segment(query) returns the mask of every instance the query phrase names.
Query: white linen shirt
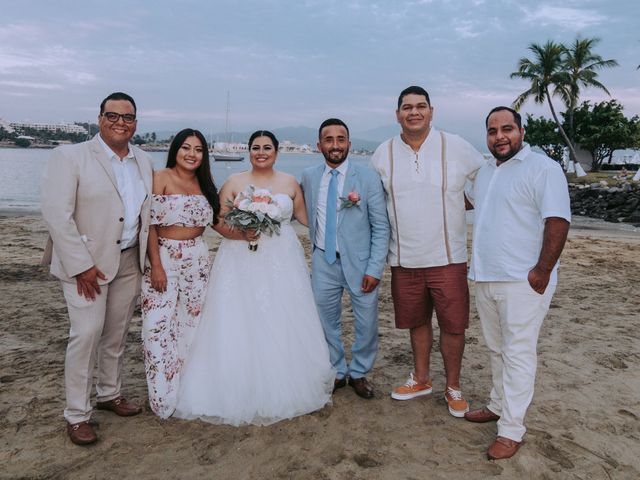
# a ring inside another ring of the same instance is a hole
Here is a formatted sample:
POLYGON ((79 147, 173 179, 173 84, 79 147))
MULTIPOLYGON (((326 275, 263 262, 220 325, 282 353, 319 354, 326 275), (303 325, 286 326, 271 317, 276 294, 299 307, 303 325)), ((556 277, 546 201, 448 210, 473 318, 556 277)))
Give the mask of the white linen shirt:
POLYGON ((146 192, 135 156, 130 147, 126 157, 121 159, 104 141, 99 134, 98 136, 99 140, 111 162, 117 185, 117 189, 122 200, 125 212, 124 216, 123 229, 120 246, 122 250, 135 246, 138 241, 139 219, 142 205, 146 196, 146 192))
POLYGON ((391 237, 389 247, 388 261, 391 266, 400 266, 408 268, 424 268, 467 262, 467 244, 466 221, 464 198, 465 184, 474 178, 477 171, 486 161, 483 156, 461 137, 432 128, 417 153, 404 142, 400 135, 381 144, 376 150, 371 160, 372 168, 380 174, 386 195, 387 209, 391 226, 391 237), (389 156, 389 144, 393 140, 393 165, 389 156), (445 136, 446 149, 443 156, 441 135, 445 136))
MULTIPOLYGON (((570 203, 566 178, 559 164, 546 156, 532 151, 526 144, 515 156, 498 166, 493 158, 478 172, 474 187, 475 211, 471 266, 468 278, 477 281, 527 281, 529 271, 537 264, 542 247, 545 218, 558 217, 571 221, 570 203)), ((557 285, 557 263, 550 277, 550 285, 557 285)))
MULTIPOLYGON (((325 230, 328 186, 331 178, 331 169, 327 164, 325 166, 318 191, 316 217, 316 231, 315 246, 323 250, 325 249, 325 230)), ((342 196, 348 165, 348 159, 334 169, 338 172, 337 179, 337 190, 336 211, 339 211, 340 202, 339 198, 342 196)), ((336 237, 336 250, 339 254, 339 246, 336 237)), ((337 236, 337 227, 336 234, 337 236)))

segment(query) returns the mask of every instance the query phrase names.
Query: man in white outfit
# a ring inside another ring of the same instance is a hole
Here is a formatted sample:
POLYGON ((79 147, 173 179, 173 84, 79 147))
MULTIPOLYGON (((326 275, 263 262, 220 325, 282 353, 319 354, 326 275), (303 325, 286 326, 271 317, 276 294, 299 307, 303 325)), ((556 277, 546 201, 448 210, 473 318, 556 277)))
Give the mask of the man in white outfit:
POLYGON ((489 349, 493 383, 488 406, 465 413, 466 420, 479 423, 497 421, 497 437, 486 453, 491 460, 513 457, 521 445, 525 431, 524 418, 533 396, 537 359, 536 349, 539 332, 556 287, 558 260, 564 246, 570 225, 570 204, 566 179, 560 165, 544 155, 533 152, 523 141, 525 132, 521 125, 521 116, 509 107, 496 107, 488 115, 486 121, 488 147, 495 159, 479 170, 474 184, 475 216, 471 266, 469 278, 476 281, 476 303, 486 344, 489 349))

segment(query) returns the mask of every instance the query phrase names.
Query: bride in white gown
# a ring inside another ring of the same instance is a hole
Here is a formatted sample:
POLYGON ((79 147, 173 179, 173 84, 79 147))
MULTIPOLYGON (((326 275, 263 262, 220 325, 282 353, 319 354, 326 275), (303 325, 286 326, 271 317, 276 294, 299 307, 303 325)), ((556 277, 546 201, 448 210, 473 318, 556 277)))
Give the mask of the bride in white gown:
POLYGON ((238 239, 223 239, 212 267, 201 320, 183 370, 174 417, 190 419, 198 418, 215 423, 265 425, 318 410, 330 401, 335 375, 330 363, 328 349, 315 305, 303 251, 296 234, 289 222, 292 215, 303 224, 307 223, 302 192, 294 177, 273 169, 277 153, 278 142, 271 132, 262 131, 253 133, 249 142, 252 169, 230 177, 220 191, 221 205, 233 199, 249 185, 270 189, 282 212, 280 235, 260 236, 257 251, 250 251, 246 240, 252 239, 251 232, 232 231, 230 235, 238 239))

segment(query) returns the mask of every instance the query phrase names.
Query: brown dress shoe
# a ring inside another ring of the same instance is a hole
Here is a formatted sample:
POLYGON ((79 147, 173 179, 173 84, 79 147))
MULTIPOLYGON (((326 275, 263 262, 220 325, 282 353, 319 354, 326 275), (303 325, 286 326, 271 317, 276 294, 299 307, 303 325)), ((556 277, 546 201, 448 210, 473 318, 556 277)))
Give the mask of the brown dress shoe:
POLYGON ((79 445, 86 445, 91 444, 96 442, 98 438, 88 420, 74 424, 67 423, 67 432, 72 443, 79 445))
POLYGON ((472 410, 464 414, 464 418, 470 422, 479 423, 484 423, 492 421, 497 421, 501 417, 490 410, 486 406, 478 409, 472 410))
POLYGON ((355 379, 349 376, 348 383, 354 390, 356 394, 361 397, 366 399, 370 399, 374 397, 374 391, 373 387, 369 381, 364 377, 359 378, 355 379))
POLYGON ((109 401, 103 402, 97 402, 96 408, 100 410, 108 410, 114 412, 116 415, 126 417, 136 415, 142 412, 142 408, 138 406, 128 402, 124 397, 120 396, 120 397, 109 401))
POLYGON ((506 459, 512 457, 519 449, 523 442, 517 442, 511 439, 504 437, 498 436, 494 442, 489 448, 487 452, 488 458, 492 460, 506 459))
POLYGON ((334 385, 333 392, 335 393, 336 390, 342 388, 346 386, 347 382, 346 376, 342 378, 336 378, 334 381, 334 385))

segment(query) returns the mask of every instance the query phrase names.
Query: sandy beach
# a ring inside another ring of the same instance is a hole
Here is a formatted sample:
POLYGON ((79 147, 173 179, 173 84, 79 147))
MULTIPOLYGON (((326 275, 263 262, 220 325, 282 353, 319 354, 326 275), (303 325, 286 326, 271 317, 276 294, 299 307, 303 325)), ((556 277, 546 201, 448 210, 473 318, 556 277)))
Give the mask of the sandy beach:
MULTIPOLYGON (((160 420, 146 407, 142 415, 126 419, 101 410, 93 413, 100 441, 91 447, 74 446, 67 438, 62 412, 64 407, 63 366, 68 328, 66 308, 58 283, 39 263, 46 237, 45 225, 38 214, 6 215, 0 215, 0 479, 158 479, 485 479, 640 479, 640 232, 633 228, 619 229, 595 221, 576 222, 563 255, 559 286, 541 333, 536 393, 528 414, 526 443, 514 458, 496 462, 486 460, 485 451, 495 435, 495 424, 474 424, 449 416, 443 399, 444 377, 440 353, 432 356, 433 395, 405 402, 393 401, 388 394, 393 386, 403 382, 413 366, 408 333, 394 329, 388 270, 381 286, 379 356, 371 378, 378 390, 375 400, 362 400, 348 387, 334 394, 333 404, 318 412, 267 427, 233 427, 212 425, 198 421, 160 420)), ((473 409, 486 403, 491 382, 487 354, 473 302, 462 374, 462 388, 473 409)), ((128 337, 123 394, 133 400, 146 405, 146 387, 140 341, 140 313, 135 314, 128 337)), ((219 241, 214 233, 206 234, 213 253, 219 241)), ((346 331, 350 333, 350 318, 347 310, 346 331)), ((308 252, 308 242, 304 233, 302 240, 308 252)))

